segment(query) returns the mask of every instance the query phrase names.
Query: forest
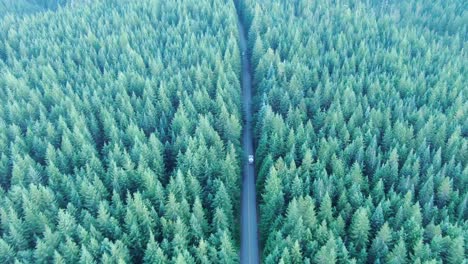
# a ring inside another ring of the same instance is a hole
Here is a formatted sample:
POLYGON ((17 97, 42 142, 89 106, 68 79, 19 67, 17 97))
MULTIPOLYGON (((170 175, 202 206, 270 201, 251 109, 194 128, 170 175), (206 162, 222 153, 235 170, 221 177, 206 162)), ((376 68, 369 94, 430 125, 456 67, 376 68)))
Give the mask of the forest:
POLYGON ((241 128, 239 74, 240 60, 237 42, 236 17, 233 2, 218 0, 190 0, 181 5, 176 1, 119 1, 118 6, 110 0, 52 12, 39 13, 19 19, 9 15, 0 24, 0 158, 0 263, 168 263, 231 263, 237 261, 238 220, 234 215, 238 209, 240 162, 239 136, 241 128), (210 12, 214 6, 219 12, 210 12))
POLYGON ((66 6, 67 4, 84 3, 91 0, 0 0, 0 19, 8 15, 17 17, 24 15, 32 14, 49 10, 56 10, 60 7, 66 6))
POLYGON ((467 13, 464 1, 387 1, 278 1, 249 1, 244 2, 243 17, 250 24, 249 37, 254 75, 256 118, 256 160, 258 167, 257 187, 260 198, 260 229, 264 263, 464 263, 468 228, 467 194, 468 174, 468 104, 466 99, 467 85, 467 13))
POLYGON ((240 263, 242 178, 246 155, 241 142, 244 125, 241 58, 247 56, 252 67, 254 160, 258 213, 260 263, 396 263, 466 263, 468 239, 468 39, 468 11, 464 0, 314 0, 0 0, 0 263, 240 263), (240 52, 238 22, 248 29, 248 53, 240 52))

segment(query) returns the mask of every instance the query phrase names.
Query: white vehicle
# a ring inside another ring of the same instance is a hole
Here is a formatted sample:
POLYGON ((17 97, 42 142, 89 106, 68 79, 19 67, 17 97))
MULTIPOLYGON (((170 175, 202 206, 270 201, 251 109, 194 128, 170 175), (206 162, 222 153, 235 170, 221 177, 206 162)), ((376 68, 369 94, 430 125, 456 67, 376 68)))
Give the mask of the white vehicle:
POLYGON ((248 160, 249 164, 253 164, 254 160, 254 156, 253 155, 249 155, 248 158, 248 160))

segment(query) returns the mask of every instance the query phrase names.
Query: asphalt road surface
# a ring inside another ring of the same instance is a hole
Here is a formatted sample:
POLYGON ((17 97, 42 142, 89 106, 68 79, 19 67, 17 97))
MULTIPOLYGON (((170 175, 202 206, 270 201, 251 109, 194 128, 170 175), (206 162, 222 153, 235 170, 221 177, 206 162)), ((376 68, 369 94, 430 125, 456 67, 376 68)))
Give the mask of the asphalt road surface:
POLYGON ((240 263, 245 264, 259 264, 259 258, 258 233, 257 217, 256 194, 255 180, 256 178, 254 164, 249 164, 248 159, 248 155, 254 155, 254 150, 251 121, 252 121, 251 99, 252 93, 252 82, 251 67, 247 53, 247 33, 242 22, 240 16, 238 22, 238 26, 240 37, 240 44, 242 60, 242 92, 244 116, 243 137, 242 142, 244 153, 243 161, 242 190, 241 215, 241 250, 240 263))

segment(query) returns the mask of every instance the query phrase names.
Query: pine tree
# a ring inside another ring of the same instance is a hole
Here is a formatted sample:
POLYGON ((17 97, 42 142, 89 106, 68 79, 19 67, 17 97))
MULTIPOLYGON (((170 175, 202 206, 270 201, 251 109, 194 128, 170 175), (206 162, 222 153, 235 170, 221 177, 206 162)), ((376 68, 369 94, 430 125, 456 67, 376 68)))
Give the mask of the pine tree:
POLYGON ((190 225, 192 230, 192 234, 196 240, 198 240, 202 239, 205 235, 208 229, 208 223, 205 217, 205 213, 202 206, 200 199, 196 196, 195 201, 195 202, 193 206, 192 213, 190 220, 190 225))
POLYGON ((332 264, 337 262, 336 246, 334 237, 332 235, 327 243, 323 246, 320 249, 315 256, 315 261, 318 263, 322 264, 326 264, 330 263, 332 264))
POLYGON ((85 246, 82 246, 80 257, 79 263, 81 264, 96 263, 95 259, 94 258, 85 246))
POLYGON ((238 262, 238 255, 234 249, 231 241, 230 240, 229 235, 225 232, 224 231, 221 237, 219 253, 219 259, 220 263, 231 263, 238 262))
POLYGON ((376 208, 371 218, 371 223, 372 229, 374 233, 378 230, 380 229, 384 222, 384 217, 382 207, 380 202, 379 204, 376 208))
POLYGON ((2 239, 0 239, 0 261, 3 263, 13 263, 13 262, 15 258, 15 252, 11 246, 2 239))
POLYGON ((355 244, 357 249, 363 249, 367 246, 370 228, 370 222, 367 214, 367 210, 361 206, 354 214, 352 218, 351 224, 349 228, 350 236, 355 244))
POLYGON ((463 263, 465 259, 465 257, 464 240, 462 236, 459 236, 454 239, 452 239, 451 243, 450 248, 448 251, 447 262, 450 263, 463 263))
POLYGON ((328 193, 329 192, 326 192, 320 204, 318 215, 319 219, 323 221, 324 220, 330 223, 332 222, 333 218, 332 204, 331 199, 328 193))
POLYGON ((266 234, 269 233, 268 230, 272 230, 275 225, 276 225, 274 219, 278 219, 278 216, 282 214, 284 204, 284 200, 281 182, 274 167, 272 167, 268 176, 265 186, 265 190, 262 196, 261 214, 263 215, 262 220, 261 227, 262 233, 266 234))
POLYGON ((195 250, 195 257, 198 262, 204 264, 210 263, 210 261, 208 255, 208 247, 209 245, 202 239, 201 239, 196 249, 195 250))
POLYGON ((407 262, 407 250, 404 242, 401 238, 398 243, 396 245, 387 256, 387 257, 386 261, 389 263, 401 263, 403 264, 407 262))

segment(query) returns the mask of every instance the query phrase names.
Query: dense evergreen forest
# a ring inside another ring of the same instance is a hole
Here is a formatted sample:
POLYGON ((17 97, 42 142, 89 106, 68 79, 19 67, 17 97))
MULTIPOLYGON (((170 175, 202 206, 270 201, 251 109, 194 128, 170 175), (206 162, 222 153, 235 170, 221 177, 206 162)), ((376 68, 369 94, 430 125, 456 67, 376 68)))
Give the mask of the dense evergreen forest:
POLYGON ((55 10, 60 7, 64 6, 68 3, 78 3, 76 2, 84 3, 92 0, 30 0, 0 0, 0 18, 1 18, 7 15, 16 16, 31 14, 38 12, 50 10, 55 10))
POLYGON ((241 164, 248 161, 240 143, 243 123, 241 88, 241 56, 247 56, 253 66, 255 161, 262 263, 454 263, 466 263, 468 236, 468 55, 468 16, 466 0, 290 0, 0 0, 0 263, 239 263, 240 238, 241 164), (249 53, 240 54, 235 1, 248 31, 249 53))
POLYGON ((464 263, 468 231, 467 189, 468 179, 468 104, 466 98, 467 86, 467 14, 465 1, 336 1, 328 0, 314 1, 300 0, 296 1, 250 0, 243 5, 243 16, 250 26, 249 39, 255 78, 256 108, 256 163, 259 170, 257 185, 260 195, 260 226, 265 263, 464 263))
POLYGON ((232 1, 218 0, 155 1, 106 0, 23 17, 7 16, 0 23, 0 207, 0 263, 195 263, 234 263, 238 261, 238 228, 240 157, 240 135, 241 127, 239 70, 240 58, 237 39, 236 14, 232 1))

